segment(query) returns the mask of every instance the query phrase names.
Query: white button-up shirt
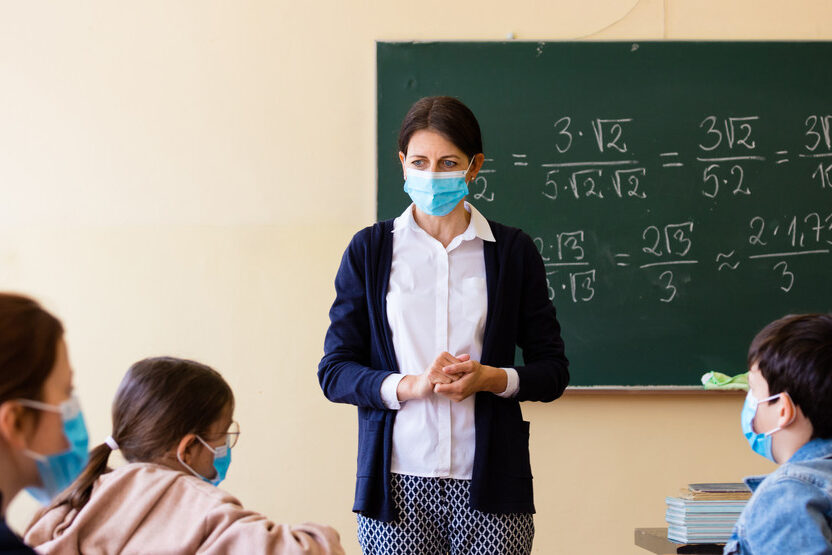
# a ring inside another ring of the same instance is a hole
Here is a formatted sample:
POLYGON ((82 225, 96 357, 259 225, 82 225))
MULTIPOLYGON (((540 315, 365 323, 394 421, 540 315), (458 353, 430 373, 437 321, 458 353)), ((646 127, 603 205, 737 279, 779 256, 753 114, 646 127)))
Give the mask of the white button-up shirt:
MULTIPOLYGON (((398 410, 393 431, 392 472, 418 476, 471 479, 475 447, 474 394, 458 404, 439 394, 400 403, 395 390, 403 376, 422 374, 444 350, 455 356, 466 353, 474 360, 480 360, 487 309, 487 291, 483 242, 495 240, 487 220, 472 206, 465 202, 465 208, 472 215, 466 231, 453 239, 447 248, 418 226, 412 215, 413 204, 394 221, 392 263, 387 295, 387 315, 400 372, 385 379, 381 387, 381 396, 387 408, 398 410)), ((507 368, 507 389, 500 396, 512 397, 520 386, 516 370, 507 368)))

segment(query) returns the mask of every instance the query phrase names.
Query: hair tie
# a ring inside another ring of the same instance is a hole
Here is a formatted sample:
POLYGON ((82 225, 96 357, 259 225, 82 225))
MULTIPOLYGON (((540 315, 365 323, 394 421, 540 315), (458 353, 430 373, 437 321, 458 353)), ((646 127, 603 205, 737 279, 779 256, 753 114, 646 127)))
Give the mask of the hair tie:
POLYGON ((119 450, 119 446, 117 442, 114 440, 112 436, 107 436, 104 441, 107 446, 113 451, 115 451, 119 450))

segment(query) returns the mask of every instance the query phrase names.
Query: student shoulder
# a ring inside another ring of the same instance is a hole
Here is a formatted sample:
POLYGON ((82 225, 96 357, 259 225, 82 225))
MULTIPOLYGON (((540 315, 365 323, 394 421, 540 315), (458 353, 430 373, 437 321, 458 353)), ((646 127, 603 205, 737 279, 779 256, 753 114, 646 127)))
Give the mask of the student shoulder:
POLYGON ((776 481, 782 483, 802 483, 825 491, 828 496, 832 495, 832 459, 819 459, 785 464, 778 469, 777 473, 776 481))

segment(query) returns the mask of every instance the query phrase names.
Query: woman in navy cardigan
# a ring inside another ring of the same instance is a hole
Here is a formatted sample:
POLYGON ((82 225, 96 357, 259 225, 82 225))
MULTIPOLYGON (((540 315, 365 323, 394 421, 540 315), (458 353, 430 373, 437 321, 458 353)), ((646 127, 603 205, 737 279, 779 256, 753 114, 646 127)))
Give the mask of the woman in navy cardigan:
POLYGON ((563 393, 570 375, 554 307, 549 299, 544 264, 531 238, 522 231, 488 220, 464 199, 484 160, 480 130, 474 114, 462 103, 450 97, 428 97, 414 103, 404 120, 398 138, 406 191, 414 202, 397 219, 380 222, 356 233, 345 252, 335 281, 336 293, 317 377, 328 400, 357 405, 359 421, 358 463, 354 511, 358 513, 358 535, 364 553, 530 553, 534 533, 532 481, 529 457, 529 423, 522 419, 519 401, 553 401, 563 393), (515 350, 519 345, 525 364, 515 366, 515 350))

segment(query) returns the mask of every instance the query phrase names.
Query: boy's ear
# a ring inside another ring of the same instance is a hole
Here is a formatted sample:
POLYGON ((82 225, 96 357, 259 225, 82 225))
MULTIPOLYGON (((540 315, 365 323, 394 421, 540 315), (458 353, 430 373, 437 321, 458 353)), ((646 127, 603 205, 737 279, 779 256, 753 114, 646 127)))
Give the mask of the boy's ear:
POLYGON ((800 410, 794 402, 788 393, 785 392, 781 397, 782 402, 780 404, 777 426, 781 428, 785 428, 794 422, 797 417, 800 410))

